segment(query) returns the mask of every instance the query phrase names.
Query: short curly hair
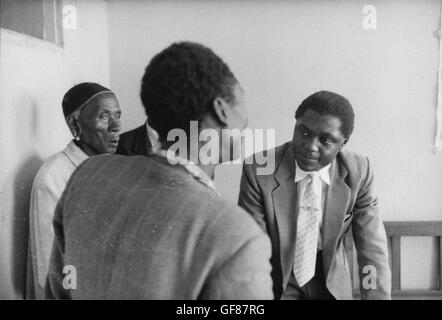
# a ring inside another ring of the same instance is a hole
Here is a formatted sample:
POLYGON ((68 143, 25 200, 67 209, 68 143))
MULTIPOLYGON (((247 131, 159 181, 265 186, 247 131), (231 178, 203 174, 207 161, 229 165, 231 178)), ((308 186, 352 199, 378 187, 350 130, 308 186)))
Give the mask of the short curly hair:
POLYGON ((295 114, 295 119, 301 118, 308 109, 316 112, 321 115, 328 115, 336 117, 341 120, 341 127, 340 129, 343 136, 348 139, 353 132, 355 115, 351 104, 346 98, 336 93, 328 91, 320 91, 311 95, 301 102, 295 114))
POLYGON ((142 79, 140 96, 150 123, 157 131, 160 137, 165 140, 169 131, 176 128, 184 129, 187 134, 190 129, 190 121, 200 121, 208 114, 213 112, 212 104, 215 98, 222 97, 229 103, 234 101, 233 86, 238 82, 228 66, 210 49, 198 43, 186 42, 179 42, 171 45, 153 57, 146 69, 142 79))

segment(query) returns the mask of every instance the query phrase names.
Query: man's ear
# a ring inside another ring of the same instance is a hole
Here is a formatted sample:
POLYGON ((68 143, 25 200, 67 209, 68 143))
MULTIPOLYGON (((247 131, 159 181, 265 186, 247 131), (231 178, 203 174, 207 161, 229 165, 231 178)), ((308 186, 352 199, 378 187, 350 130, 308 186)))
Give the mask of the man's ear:
POLYGON ((68 116, 66 120, 71 133, 74 137, 79 137, 80 135, 81 129, 78 123, 78 119, 77 119, 73 116, 68 116))
POLYGON ((215 119, 221 123, 221 125, 225 127, 228 126, 228 112, 230 107, 228 103, 222 98, 218 97, 214 99, 213 104, 213 113, 215 117, 215 119))

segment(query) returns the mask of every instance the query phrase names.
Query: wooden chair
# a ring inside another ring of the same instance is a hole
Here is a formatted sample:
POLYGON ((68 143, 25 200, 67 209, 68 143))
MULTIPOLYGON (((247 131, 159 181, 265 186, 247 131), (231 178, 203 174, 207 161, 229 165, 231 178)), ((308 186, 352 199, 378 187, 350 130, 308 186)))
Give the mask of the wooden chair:
MULTIPOLYGON (((432 299, 442 300, 442 221, 390 221, 384 223, 389 243, 390 265, 392 272, 392 299, 417 299, 434 300, 432 299), (401 289, 401 237, 437 237, 437 249, 438 265, 437 269, 438 277, 437 289, 401 289)), ((354 271, 357 270, 357 266, 353 240, 351 233, 344 238, 344 244, 349 262, 353 286, 355 288, 354 278, 354 271)), ((360 297, 360 293, 358 289, 354 289, 354 296, 356 299, 360 297)))

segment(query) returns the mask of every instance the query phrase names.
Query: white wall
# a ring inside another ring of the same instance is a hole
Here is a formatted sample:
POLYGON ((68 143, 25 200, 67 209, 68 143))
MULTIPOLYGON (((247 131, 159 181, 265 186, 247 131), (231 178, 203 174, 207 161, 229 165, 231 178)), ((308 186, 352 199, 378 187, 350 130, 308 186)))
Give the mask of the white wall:
POLYGON ((109 57, 107 19, 107 3, 103 0, 79 0, 74 2, 77 8, 78 26, 77 30, 64 30, 64 50, 48 43, 1 29, 0 76, 0 148, 2 152, 0 159, 0 299, 23 297, 25 276, 25 266, 28 227, 28 215, 30 188, 35 174, 41 164, 49 155, 62 150, 71 138, 62 114, 61 101, 64 94, 72 85, 84 81, 95 81, 109 86, 109 57))
MULTIPOLYGON (((326 89, 341 93, 352 102, 356 115, 355 131, 347 148, 368 155, 372 162, 384 220, 442 220, 442 155, 433 155, 431 150, 435 128, 435 113, 439 41, 433 35, 440 22, 440 0, 410 1, 403 0, 381 1, 246 1, 132 1, 109 0, 110 79, 112 88, 117 92, 124 112, 122 123, 124 132, 139 125, 145 120, 139 97, 139 84, 145 67, 153 55, 174 41, 187 40, 200 42, 210 47, 228 63, 245 89, 251 128, 275 128, 277 145, 291 138, 296 106, 306 97, 317 90, 326 89), (363 7, 366 3, 377 7, 378 29, 369 31, 362 29, 363 7)), ((413 240, 405 239, 403 287, 430 287, 434 281, 423 269, 435 268, 436 258, 432 253, 433 243, 426 239, 413 240)), ((236 201, 241 171, 239 165, 218 168, 216 181, 221 192, 232 201, 236 201)))

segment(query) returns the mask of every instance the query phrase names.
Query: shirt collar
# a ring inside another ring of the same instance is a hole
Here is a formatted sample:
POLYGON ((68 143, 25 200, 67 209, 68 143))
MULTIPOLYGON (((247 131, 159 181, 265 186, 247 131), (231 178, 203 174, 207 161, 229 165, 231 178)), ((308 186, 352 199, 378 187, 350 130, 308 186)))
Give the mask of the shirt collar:
POLYGON ((70 160, 73 164, 77 167, 85 160, 89 158, 89 156, 75 144, 74 140, 72 140, 63 151, 63 152, 70 160))
POLYGON ((159 141, 159 136, 157 132, 150 126, 149 125, 147 120, 145 124, 146 126, 147 136, 149 140, 151 147, 151 152, 155 153, 157 151, 160 149, 161 149, 161 145, 159 141))
MULTIPOLYGON (((322 168, 318 171, 320 178, 328 185, 330 185, 330 175, 329 170, 332 164, 328 164, 328 165, 322 168)), ((295 183, 304 179, 309 173, 308 171, 305 171, 300 168, 295 160, 296 169, 295 178, 295 183)))
POLYGON ((185 170, 197 180, 211 189, 219 196, 221 196, 216 189, 216 186, 213 180, 199 167, 191 161, 180 157, 173 153, 172 151, 159 148, 155 149, 157 150, 153 150, 153 153, 161 157, 167 158, 168 162, 173 165, 178 164, 185 168, 185 170))

